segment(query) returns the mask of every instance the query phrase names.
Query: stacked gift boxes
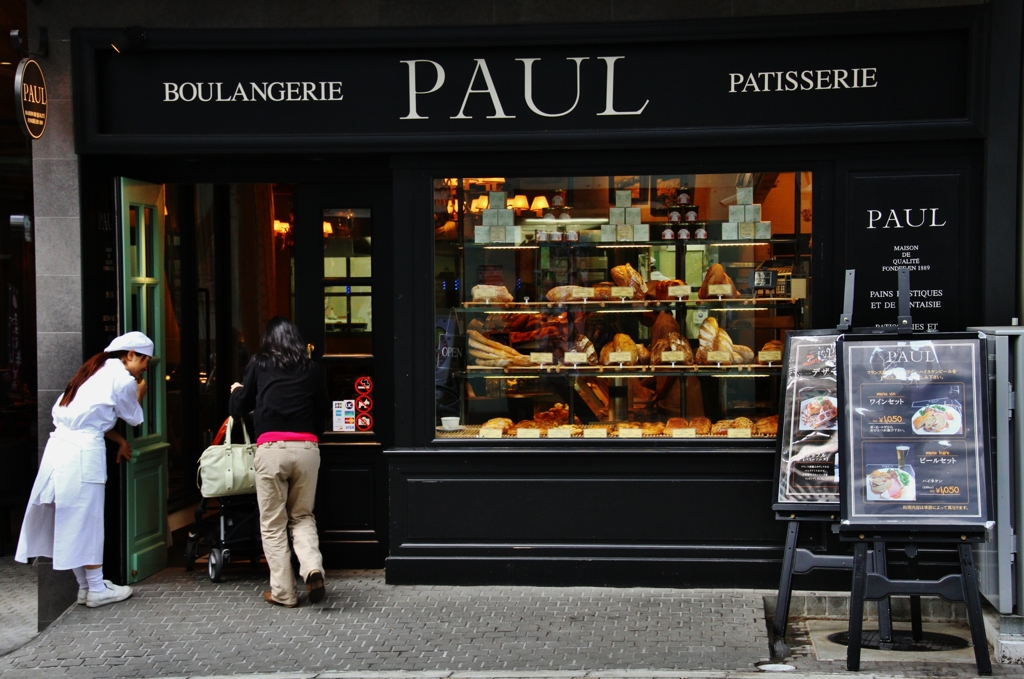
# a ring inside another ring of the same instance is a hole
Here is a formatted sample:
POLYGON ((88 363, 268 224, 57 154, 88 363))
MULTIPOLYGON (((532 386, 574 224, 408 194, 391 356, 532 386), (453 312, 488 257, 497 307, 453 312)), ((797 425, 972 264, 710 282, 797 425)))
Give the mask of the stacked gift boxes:
POLYGON ((650 241, 650 232, 649 225, 641 223, 641 208, 632 206, 632 192, 628 190, 618 190, 615 192, 616 206, 609 209, 609 223, 601 226, 601 242, 623 242, 650 241))
MULTIPOLYGON (((482 224, 474 227, 474 242, 478 244, 497 243, 518 244, 523 242, 522 227, 515 224, 514 209, 502 207, 489 207, 482 210, 482 224)), ((507 201, 507 192, 488 192, 488 206, 505 206, 507 201)))
POLYGON ((753 188, 737 188, 737 204, 729 206, 729 221, 722 223, 722 240, 766 240, 771 238, 771 221, 762 221, 762 215, 761 204, 753 204, 753 188))

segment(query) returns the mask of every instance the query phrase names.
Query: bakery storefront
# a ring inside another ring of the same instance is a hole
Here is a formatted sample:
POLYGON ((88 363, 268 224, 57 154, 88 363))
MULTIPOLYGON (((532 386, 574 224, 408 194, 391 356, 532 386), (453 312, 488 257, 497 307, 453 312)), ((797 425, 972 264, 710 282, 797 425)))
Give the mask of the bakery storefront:
MULTIPOLYGON (((127 579, 140 578, 161 563, 159 517, 191 509, 195 460, 226 411, 227 388, 258 346, 260 326, 275 313, 293 317, 327 370, 332 394, 316 510, 329 567, 386 567, 389 583, 488 582, 770 586, 777 581, 784 529, 771 510, 783 340, 793 330, 835 327, 841 313, 846 269, 856 269, 855 326, 894 324, 898 266, 910 266, 914 323, 922 333, 1009 322, 1014 313, 1017 167, 1014 162, 1018 137, 991 122, 1018 106, 992 83, 992 28, 984 5, 959 9, 639 25, 419 30, 200 31, 154 30, 116 53, 108 29, 74 32, 76 147, 82 162, 86 345, 133 327, 160 337, 146 426, 133 432, 140 457, 114 489, 127 579)), ((831 403, 810 402, 802 427, 827 428, 835 421, 831 403)), ((839 549, 825 530, 806 530, 809 546, 839 549)))

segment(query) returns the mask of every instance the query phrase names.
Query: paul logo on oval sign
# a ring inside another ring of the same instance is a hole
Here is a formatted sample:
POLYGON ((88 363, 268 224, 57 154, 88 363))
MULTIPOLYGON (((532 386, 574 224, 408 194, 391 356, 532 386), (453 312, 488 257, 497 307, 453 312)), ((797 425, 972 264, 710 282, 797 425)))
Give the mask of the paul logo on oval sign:
POLYGON ((15 77, 15 98, 21 114, 19 118, 23 132, 30 138, 34 140, 41 138, 46 128, 48 107, 48 98, 45 80, 41 67, 34 59, 26 58, 19 63, 15 77))

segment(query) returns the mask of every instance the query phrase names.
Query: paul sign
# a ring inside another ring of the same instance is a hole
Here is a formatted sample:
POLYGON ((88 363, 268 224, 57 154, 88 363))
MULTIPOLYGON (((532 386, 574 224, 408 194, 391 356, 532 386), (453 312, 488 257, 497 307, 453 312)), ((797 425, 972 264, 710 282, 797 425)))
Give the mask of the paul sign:
POLYGON ((47 90, 44 76, 40 66, 34 59, 24 58, 18 65, 15 78, 15 100, 18 104, 19 116, 23 132, 33 140, 40 139, 45 131, 47 119, 47 90))

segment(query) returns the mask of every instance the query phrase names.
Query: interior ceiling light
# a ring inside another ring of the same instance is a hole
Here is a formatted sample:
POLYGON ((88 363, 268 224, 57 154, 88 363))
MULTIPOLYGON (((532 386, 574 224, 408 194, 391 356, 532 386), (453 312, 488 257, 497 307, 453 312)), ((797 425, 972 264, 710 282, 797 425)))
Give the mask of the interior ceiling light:
POLYGON ((110 44, 116 52, 121 53, 131 48, 138 48, 146 42, 146 34, 145 29, 139 26, 129 26, 122 31, 110 44))

